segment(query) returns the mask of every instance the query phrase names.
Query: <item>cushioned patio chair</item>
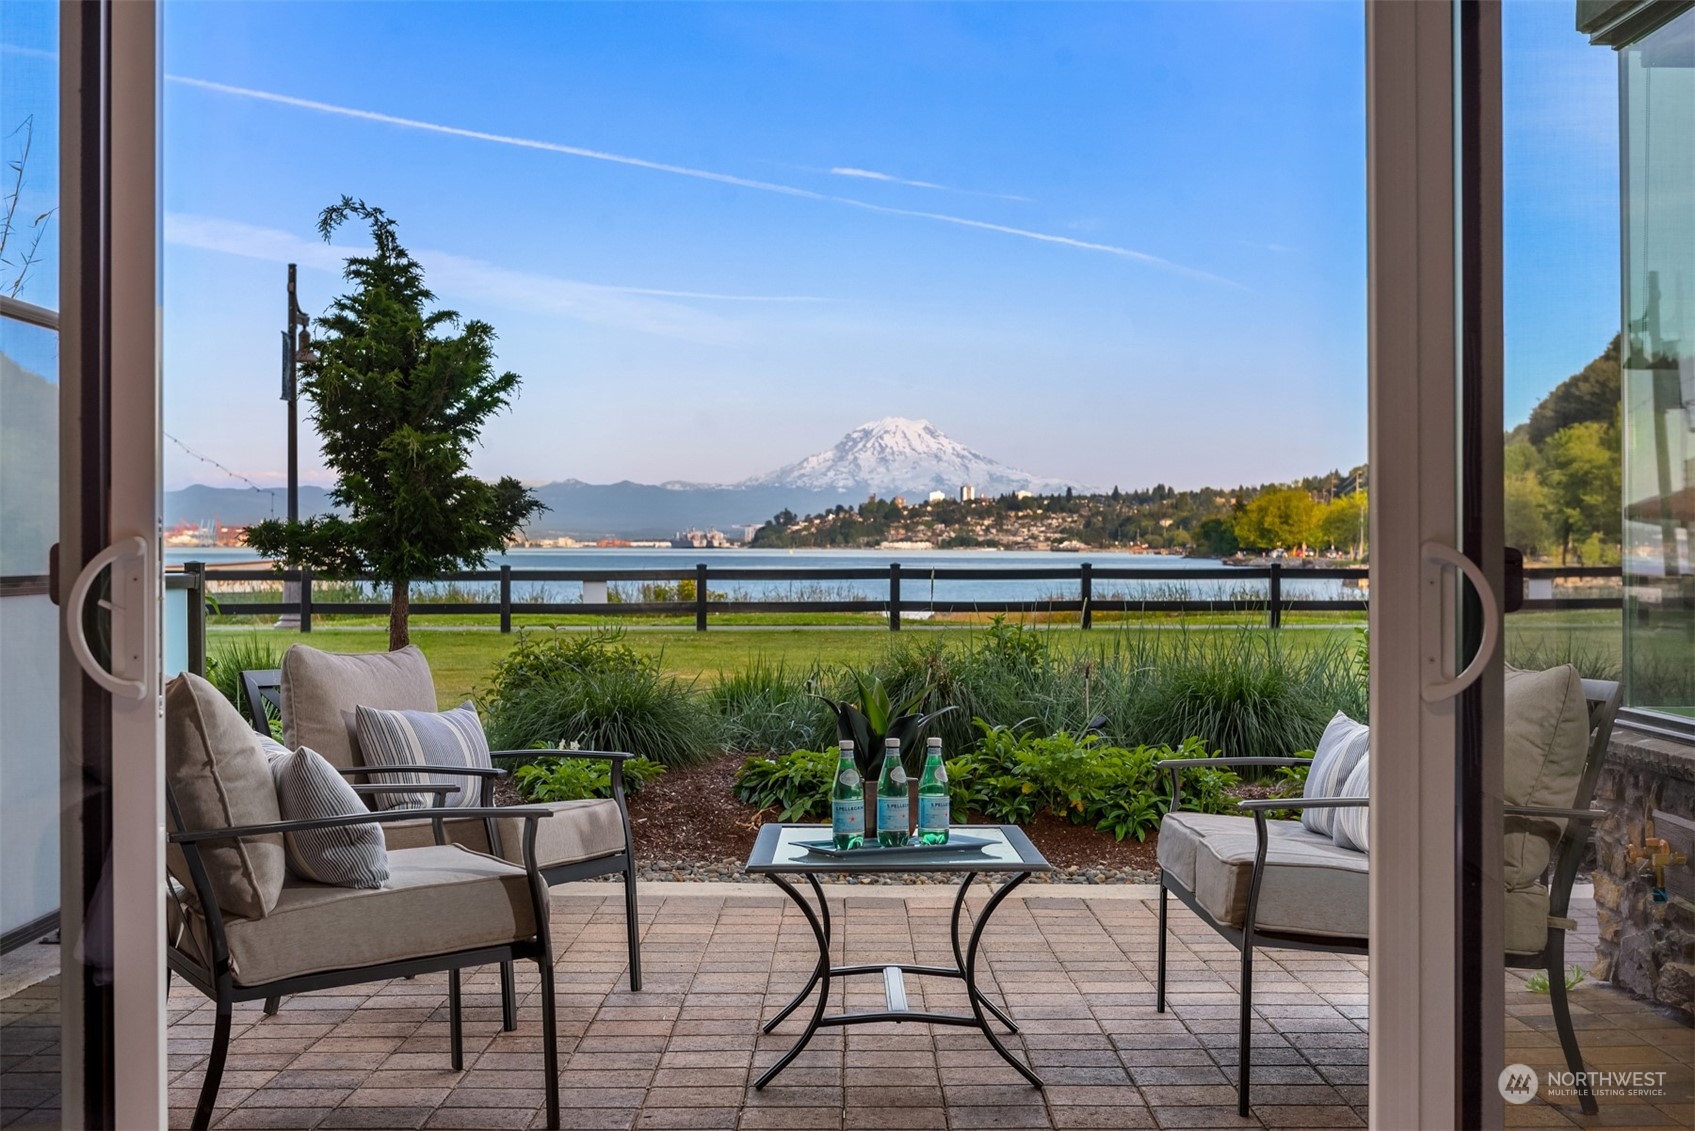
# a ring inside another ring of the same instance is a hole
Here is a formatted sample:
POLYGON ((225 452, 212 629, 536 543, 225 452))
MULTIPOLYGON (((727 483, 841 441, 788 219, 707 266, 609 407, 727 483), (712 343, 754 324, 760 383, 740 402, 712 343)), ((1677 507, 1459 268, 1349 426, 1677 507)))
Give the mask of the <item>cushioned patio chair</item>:
MULTIPOLYGON (((508 775, 498 762, 536 758, 538 751, 490 751, 491 769, 457 765, 371 765, 358 740, 355 712, 359 706, 388 711, 436 712, 436 688, 427 660, 416 646, 386 653, 334 654, 295 644, 286 652, 281 669, 242 672, 243 686, 253 729, 268 736, 272 711, 280 718, 285 746, 313 748, 351 779, 414 778, 427 772, 433 780, 460 780, 482 808, 493 806, 492 783, 508 775)), ((542 825, 535 847, 541 874, 550 885, 616 874, 623 876, 630 989, 641 990, 640 944, 633 842, 622 771, 627 753, 577 750, 569 755, 609 762, 612 798, 541 803, 554 817, 542 825)), ((444 823, 449 841, 516 862, 520 859, 521 822, 504 816, 480 817, 456 809, 444 823)), ((385 823, 384 830, 390 849, 433 843, 435 820, 413 816, 412 820, 385 823)), ((511 971, 502 967, 504 1021, 508 1031, 516 1026, 511 971)))
MULTIPOLYGON (((1249 816, 1180 812, 1180 776, 1184 769, 1310 764, 1305 758, 1174 759, 1161 764, 1172 772, 1172 806, 1162 822, 1157 847, 1160 875, 1156 1010, 1165 1012, 1168 896, 1172 894, 1241 952, 1238 1111, 1249 1116, 1253 955, 1255 946, 1368 955, 1369 855, 1350 846, 1346 834, 1327 835, 1298 820, 1272 820, 1267 813, 1291 809, 1332 814, 1369 807, 1364 787, 1343 790, 1341 781, 1330 782, 1329 796, 1313 796, 1322 741, 1303 798, 1244 801, 1237 806, 1249 816)), ((1588 847, 1592 824, 1606 813, 1589 807, 1621 699, 1619 683, 1581 679, 1567 666, 1547 672, 1509 672, 1507 688, 1505 906, 1505 966, 1547 971, 1553 1016, 1567 1064, 1575 1074, 1584 1070, 1571 1018, 1564 977, 1566 931, 1576 928, 1568 915, 1572 884, 1588 847)), ((1580 1087, 1580 1101, 1586 1114, 1598 1110, 1588 1087, 1580 1087)), ((1368 778, 1368 766, 1360 765, 1360 782, 1368 778)))
MULTIPOLYGON (((465 967, 534 959, 540 976, 543 1062, 548 1128, 559 1127, 557 1026, 547 886, 536 861, 538 828, 554 815, 543 807, 505 808, 497 816, 515 824, 517 864, 443 842, 387 852, 380 837, 360 837, 357 830, 415 820, 410 811, 359 811, 359 798, 350 790, 336 801, 354 812, 285 821, 271 754, 222 695, 197 677, 181 676, 166 689, 166 800, 169 828, 166 891, 168 969, 217 1003, 209 1059, 191 1126, 204 1130, 211 1122, 230 1045, 235 1003, 439 971, 448 971, 450 1062, 455 1071, 464 1067, 460 971, 465 967), (363 850, 369 874, 329 884, 303 878, 295 868, 306 838, 316 838, 345 867, 363 850)), ((460 811, 467 819, 496 815, 478 806, 460 811)))

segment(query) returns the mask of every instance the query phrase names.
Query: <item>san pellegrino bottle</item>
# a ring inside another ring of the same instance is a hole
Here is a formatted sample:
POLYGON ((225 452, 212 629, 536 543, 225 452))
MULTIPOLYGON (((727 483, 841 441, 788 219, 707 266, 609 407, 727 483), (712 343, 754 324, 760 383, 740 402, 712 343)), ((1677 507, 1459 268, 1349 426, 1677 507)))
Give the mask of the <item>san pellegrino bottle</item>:
POLYGON ((860 775, 855 765, 853 744, 850 739, 840 742, 840 751, 832 793, 832 839, 834 847, 839 850, 855 849, 863 846, 865 830, 865 804, 860 775))
POLYGON ((938 736, 927 739, 926 759, 919 785, 918 839, 922 844, 939 845, 948 843, 951 810, 948 779, 942 756, 942 741, 938 736))
POLYGON ((908 780, 902 764, 899 740, 894 738, 885 739, 885 753, 878 785, 877 798, 878 844, 883 847, 896 847, 905 845, 908 841, 909 819, 909 799, 908 780))

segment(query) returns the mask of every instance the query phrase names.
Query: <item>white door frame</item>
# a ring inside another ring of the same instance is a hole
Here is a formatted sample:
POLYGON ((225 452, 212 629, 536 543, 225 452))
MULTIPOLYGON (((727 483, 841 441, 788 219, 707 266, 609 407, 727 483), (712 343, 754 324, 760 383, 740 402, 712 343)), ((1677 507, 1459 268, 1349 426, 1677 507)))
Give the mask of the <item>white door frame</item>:
POLYGON ((61 7, 61 522, 56 594, 61 608, 62 912, 65 946, 63 988, 63 1116, 66 1127, 163 1127, 166 1120, 162 635, 160 322, 158 181, 159 27, 155 0, 100 0, 61 7), (110 650, 106 665, 82 643, 85 588, 99 570, 86 567, 105 551, 125 544, 139 551, 110 562, 110 650), (99 833, 85 835, 85 806, 94 795, 110 824, 110 844, 101 849, 99 833), (97 1001, 109 970, 110 1013, 97 1001), (89 899, 90 879, 98 874, 105 898, 89 899), (85 985, 83 966, 102 972, 85 985))
POLYGON ((1371 529, 1371 836, 1370 1111, 1372 1127, 1413 1131, 1465 1125, 1500 1126, 1499 1069, 1504 988, 1500 969, 1500 662, 1497 654, 1482 656, 1471 701, 1430 693, 1454 678, 1461 616, 1457 550, 1471 552, 1463 565, 1481 584, 1486 616, 1500 626, 1494 600, 1501 582, 1499 439, 1500 434, 1499 7, 1493 0, 1472 4, 1471 105, 1456 101, 1467 62, 1458 49, 1459 4, 1371 0, 1367 6, 1371 529), (1470 756, 1481 766, 1481 817, 1464 861, 1481 880, 1481 908, 1462 915, 1459 798, 1463 707, 1483 719, 1481 743, 1469 739, 1470 756), (1476 133, 1467 169, 1460 163, 1462 109, 1476 133), (1461 419, 1466 376, 1472 381, 1472 421, 1461 419), (1469 197, 1456 189, 1458 172, 1478 178, 1469 197), (1467 425, 1484 441, 1467 454, 1463 445, 1467 425), (1477 507, 1476 486, 1493 482, 1493 496, 1477 507), (1469 484, 1474 522, 1461 522, 1469 484), (1469 922, 1472 945, 1462 951, 1462 927, 1469 922), (1462 244, 1459 235, 1466 220, 1476 225, 1462 244), (1473 215, 1462 216, 1461 199, 1470 199, 1473 215))

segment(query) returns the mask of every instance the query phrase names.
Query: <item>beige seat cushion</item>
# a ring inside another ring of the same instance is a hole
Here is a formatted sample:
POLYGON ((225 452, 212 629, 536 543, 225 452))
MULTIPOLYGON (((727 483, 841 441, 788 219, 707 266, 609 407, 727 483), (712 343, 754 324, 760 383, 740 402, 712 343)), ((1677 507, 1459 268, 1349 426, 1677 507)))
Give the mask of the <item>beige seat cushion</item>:
POLYGON ((1515 889, 1509 889, 1505 894, 1504 921, 1505 950, 1510 954, 1537 954, 1546 946, 1550 903, 1548 889, 1538 883, 1515 889))
POLYGON ((428 663, 416 645, 387 653, 335 654, 296 644, 288 649, 281 664, 281 693, 284 742, 289 748, 311 747, 339 769, 362 766, 354 726, 354 708, 361 705, 386 710, 437 711, 437 698, 428 663))
MULTIPOLYGON (((396 961, 531 938, 536 928, 527 876, 520 867, 451 844, 390 852, 388 887, 372 890, 316 884, 290 877, 270 914, 262 920, 232 919, 225 922, 235 981, 248 986, 319 972, 396 961)), ((203 924, 196 920, 196 938, 205 947, 203 924)))
MULTIPOLYGON (((183 832, 281 821, 269 760, 259 737, 224 696, 202 678, 187 672, 170 681, 165 690, 165 766, 167 783, 182 818, 183 832)), ((234 840, 200 842, 199 853, 217 903, 226 914, 249 919, 262 919, 277 902, 287 873, 283 837, 278 835, 234 840)), ((169 872, 191 892, 195 889, 182 850, 173 846, 168 853, 169 872)))
MULTIPOLYGON (((538 867, 545 868, 620 853, 625 845, 623 821, 616 803, 608 798, 547 803, 539 806, 553 810, 555 815, 538 822, 536 849, 538 867)), ((390 850, 434 844, 432 821, 420 820, 385 825, 390 850)), ((489 852, 486 822, 478 819, 446 820, 445 829, 449 840, 479 852, 489 852)), ((500 842, 500 857, 522 865, 522 842, 525 820, 517 817, 495 819, 500 842)))
MULTIPOLYGON (((1336 846, 1329 837, 1306 830, 1298 821, 1268 821, 1268 855, 1256 915, 1256 929, 1326 937, 1365 938, 1368 932, 1369 900, 1369 856, 1336 846)), ((1158 845, 1159 863, 1181 883, 1186 870, 1194 882, 1185 883, 1200 905, 1219 922, 1239 930, 1244 923, 1257 845, 1252 818, 1181 813, 1166 815, 1158 845)))

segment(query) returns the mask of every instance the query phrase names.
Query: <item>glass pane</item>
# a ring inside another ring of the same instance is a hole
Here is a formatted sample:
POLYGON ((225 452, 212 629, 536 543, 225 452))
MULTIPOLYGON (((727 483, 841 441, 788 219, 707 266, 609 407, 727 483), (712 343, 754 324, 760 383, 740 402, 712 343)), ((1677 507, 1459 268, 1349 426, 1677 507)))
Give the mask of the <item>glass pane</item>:
POLYGON ((48 549, 57 539, 58 475, 58 226, 58 11, 53 4, 0 5, 0 150, 6 166, 0 191, 0 295, 9 301, 0 322, 0 862, 0 927, 7 948, 0 960, 0 1046, 6 1054, 0 1084, 5 1126, 60 1126, 60 947, 42 940, 53 931, 60 895, 58 672, 58 616, 47 594, 48 549))
POLYGON ((1628 320, 1623 374, 1625 455, 1626 669, 1627 704, 1695 718, 1695 572, 1692 561, 1695 520, 1695 11, 1690 11, 1621 52, 1621 89, 1624 105, 1625 309, 1628 320))

